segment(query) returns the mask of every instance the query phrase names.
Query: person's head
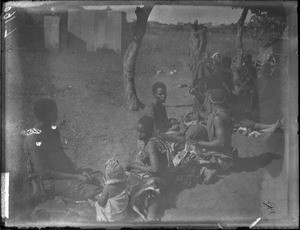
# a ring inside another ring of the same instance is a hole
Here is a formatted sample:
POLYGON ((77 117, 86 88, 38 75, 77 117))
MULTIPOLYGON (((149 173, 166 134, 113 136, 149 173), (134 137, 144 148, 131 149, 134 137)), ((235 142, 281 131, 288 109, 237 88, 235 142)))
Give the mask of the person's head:
POLYGON ((212 89, 211 91, 210 89, 209 95, 209 99, 210 103, 212 106, 212 108, 219 107, 219 106, 223 106, 225 103, 225 94, 224 90, 220 89, 212 89))
POLYGON ((138 120, 137 129, 137 135, 139 140, 141 140, 145 141, 152 137, 154 130, 154 119, 152 117, 148 116, 143 116, 138 120))
POLYGON ((217 65, 221 63, 221 58, 222 60, 221 54, 219 52, 215 52, 212 56, 212 58, 211 56, 214 65, 217 65))
POLYGON ((54 100, 45 98, 44 98, 36 101, 33 108, 34 114, 37 120, 41 122, 51 124, 49 123, 54 123, 57 121, 58 117, 58 109, 56 104, 54 100))
POLYGON ((124 182, 126 178, 126 176, 124 168, 119 162, 119 161, 113 158, 110 158, 105 164, 105 178, 106 182, 116 182, 114 183, 120 182, 124 182))
POLYGON ((222 67, 226 69, 230 69, 231 65, 231 58, 227 56, 226 56, 222 58, 222 67))
POLYGON ((170 121, 171 125, 174 125, 179 124, 178 120, 175 118, 169 118, 169 123, 170 121))
POLYGON ((244 63, 247 65, 251 65, 252 63, 252 55, 250 54, 246 54, 243 59, 244 59, 244 63))
POLYGON ((166 101, 167 95, 166 85, 164 83, 160 82, 157 82, 153 84, 152 88, 152 92, 153 96, 156 101, 156 102, 160 103, 164 103, 166 101))

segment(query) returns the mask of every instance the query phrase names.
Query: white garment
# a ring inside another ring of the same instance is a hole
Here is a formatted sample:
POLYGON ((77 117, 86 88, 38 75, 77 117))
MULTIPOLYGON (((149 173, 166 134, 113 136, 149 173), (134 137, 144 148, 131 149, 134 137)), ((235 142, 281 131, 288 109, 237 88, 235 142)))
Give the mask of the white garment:
POLYGON ((120 221, 124 219, 126 217, 127 213, 127 209, 129 201, 129 195, 127 189, 125 189, 125 190, 116 196, 108 199, 107 203, 106 203, 105 207, 100 206, 97 201, 95 204, 96 210, 96 217, 97 221, 101 222, 106 221, 111 222, 120 221))

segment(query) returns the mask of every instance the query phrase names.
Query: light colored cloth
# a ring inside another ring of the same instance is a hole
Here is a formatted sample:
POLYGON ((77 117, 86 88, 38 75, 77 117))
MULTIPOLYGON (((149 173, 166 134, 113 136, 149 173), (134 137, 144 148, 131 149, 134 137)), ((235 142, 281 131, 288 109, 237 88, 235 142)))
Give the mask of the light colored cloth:
POLYGON ((122 221, 127 216, 129 199, 128 191, 126 188, 124 191, 114 197, 108 199, 106 204, 105 207, 100 206, 97 201, 95 204, 96 212, 96 217, 97 221, 102 222, 111 222, 122 221))
POLYGON ((113 158, 110 158, 105 164, 105 175, 106 185, 108 180, 109 181, 111 180, 115 182, 118 181, 123 181, 126 177, 125 171, 123 166, 119 163, 119 161, 113 158))

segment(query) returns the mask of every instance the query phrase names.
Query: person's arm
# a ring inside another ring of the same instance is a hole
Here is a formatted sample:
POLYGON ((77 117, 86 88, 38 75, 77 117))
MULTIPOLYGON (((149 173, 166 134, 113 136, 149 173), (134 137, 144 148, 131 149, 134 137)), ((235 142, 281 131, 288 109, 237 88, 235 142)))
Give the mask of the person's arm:
POLYGON ((160 169, 158 160, 157 153, 159 151, 155 142, 149 142, 147 145, 148 155, 149 153, 150 164, 149 166, 139 165, 141 164, 134 163, 130 165, 132 169, 140 170, 140 171, 152 173, 158 173, 160 169))
POLYGON ((149 103, 149 105, 148 103, 144 109, 144 115, 146 115, 152 117, 154 120, 155 116, 155 110, 154 105, 153 103, 149 103))
POLYGON ((109 190, 108 186, 104 186, 103 190, 102 190, 101 194, 97 195, 95 198, 100 206, 103 207, 105 206, 108 200, 109 196, 109 190))
POLYGON ((166 127, 168 127, 168 130, 172 125, 169 119, 168 118, 166 108, 164 105, 163 110, 161 116, 163 117, 163 121, 166 127))
POLYGON ((172 142, 176 142, 182 144, 186 143, 185 142, 185 140, 184 136, 173 135, 169 134, 170 135, 163 133, 159 133, 159 136, 165 140, 166 141, 172 142))
POLYGON ((49 170, 49 174, 44 176, 45 179, 49 179, 72 180, 78 180, 84 182, 88 182, 91 178, 86 174, 70 174, 56 171, 52 170, 49 170))
POLYGON ((32 137, 27 143, 26 147, 27 146, 26 150, 31 157, 33 162, 33 166, 38 175, 43 179, 61 179, 80 180, 86 182, 89 178, 86 176, 82 174, 72 174, 64 173, 52 170, 49 168, 43 157, 43 154, 41 154, 40 146, 36 146, 36 144, 35 144, 37 141, 35 137, 32 137))
POLYGON ((225 147, 227 139, 227 126, 224 120, 218 116, 215 117, 214 123, 216 135, 216 139, 210 142, 203 141, 197 142, 199 147, 202 148, 211 150, 216 151, 223 151, 221 150, 225 147))

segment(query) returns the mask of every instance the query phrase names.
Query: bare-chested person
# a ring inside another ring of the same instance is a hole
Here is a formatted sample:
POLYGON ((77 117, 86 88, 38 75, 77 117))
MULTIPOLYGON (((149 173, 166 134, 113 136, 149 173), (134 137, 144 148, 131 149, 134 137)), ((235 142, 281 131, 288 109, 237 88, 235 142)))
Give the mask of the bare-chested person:
POLYGON ((94 196, 102 190, 102 186, 100 185, 100 181, 90 175, 92 169, 86 169, 78 168, 69 158, 64 151, 61 141, 59 129, 56 124, 58 117, 58 109, 54 100, 44 98, 46 99, 39 99, 34 105, 34 112, 36 119, 36 123, 33 129, 30 129, 25 139, 25 152, 28 162, 27 160, 28 180, 32 183, 33 192, 30 196, 22 200, 17 201, 15 205, 17 210, 24 209, 30 209, 46 199, 56 196, 62 196, 69 200, 83 200, 94 196))
POLYGON ((153 84, 152 88, 152 92, 154 100, 148 104, 146 106, 144 110, 144 114, 153 118, 154 120, 154 132, 155 134, 160 136, 166 140, 167 141, 177 142, 181 144, 185 144, 185 138, 184 134, 177 135, 171 134, 166 134, 172 127, 172 119, 168 119, 168 118, 165 106, 163 104, 166 100, 167 96, 167 92, 166 85, 161 82, 157 82, 153 84))
POLYGON ((223 90, 219 89, 211 89, 208 96, 211 106, 211 111, 207 118, 207 122, 206 126, 199 124, 197 125, 198 133, 202 133, 198 140, 196 140, 196 144, 197 148, 202 150, 203 153, 201 159, 207 164, 203 167, 203 171, 205 175, 205 179, 204 183, 206 183, 220 170, 226 170, 232 165, 234 156, 233 149, 231 144, 231 140, 233 128, 233 124, 230 113, 226 106, 225 99, 225 94, 223 90))
POLYGON ((163 104, 166 100, 167 96, 167 92, 166 85, 161 82, 157 82, 153 84, 152 89, 152 94, 154 99, 155 100, 146 105, 146 106, 144 110, 145 114, 153 118, 154 120, 154 132, 157 133, 166 133, 171 126, 171 123, 168 118, 165 106, 163 104))

